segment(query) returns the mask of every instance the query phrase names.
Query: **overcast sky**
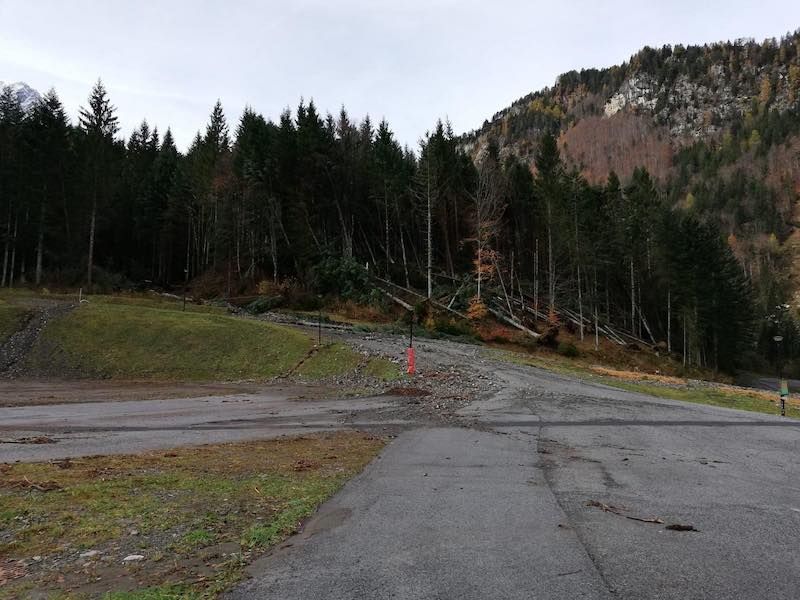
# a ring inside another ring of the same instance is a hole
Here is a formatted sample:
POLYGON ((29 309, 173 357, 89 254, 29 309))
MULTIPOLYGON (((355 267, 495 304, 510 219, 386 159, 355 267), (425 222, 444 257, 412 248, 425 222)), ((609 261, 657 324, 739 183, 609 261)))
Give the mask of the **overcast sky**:
POLYGON ((43 92, 54 86, 73 119, 97 78, 102 77, 117 108, 125 137, 144 118, 164 131, 170 125, 182 150, 204 124, 217 97, 223 102, 232 130, 246 104, 274 120, 287 105, 294 110, 301 97, 313 98, 321 111, 337 112, 343 103, 355 119, 368 114, 376 121, 385 116, 401 142, 413 146, 438 117, 449 117, 456 132, 471 130, 512 101, 533 90, 552 84, 558 74, 568 70, 622 63, 643 45, 699 43, 743 37, 777 37, 800 27, 800 1, 649 1, 505 0, 296 0, 292 1, 108 0, 0 0, 0 81, 24 81, 43 92))

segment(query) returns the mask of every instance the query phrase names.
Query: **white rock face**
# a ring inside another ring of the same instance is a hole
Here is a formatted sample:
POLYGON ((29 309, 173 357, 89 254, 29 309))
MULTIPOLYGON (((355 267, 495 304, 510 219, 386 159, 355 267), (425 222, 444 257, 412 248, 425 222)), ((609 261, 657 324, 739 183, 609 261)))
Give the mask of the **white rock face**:
POLYGON ((6 83, 0 80, 0 90, 6 86, 10 87, 20 103, 22 110, 26 112, 30 111, 41 99, 41 94, 36 90, 32 88, 24 82, 6 83))
POLYGON ((637 107, 652 111, 656 106, 658 90, 656 83, 648 74, 638 74, 629 79, 620 87, 619 91, 610 98, 604 107, 604 112, 607 117, 612 116, 627 106, 637 107))
POLYGON ((639 72, 633 75, 623 83, 604 105, 604 116, 610 117, 623 110, 644 111, 651 113, 660 124, 666 125, 674 138, 698 139, 719 134, 727 123, 750 110, 753 102, 758 96, 758 87, 764 77, 773 77, 775 81, 770 108, 779 111, 789 110, 791 104, 788 92, 786 68, 782 66, 773 69, 772 65, 762 66, 757 69, 751 66, 743 67, 742 74, 732 77, 723 64, 713 64, 706 73, 692 78, 684 73, 669 81, 659 84, 651 74, 639 72))

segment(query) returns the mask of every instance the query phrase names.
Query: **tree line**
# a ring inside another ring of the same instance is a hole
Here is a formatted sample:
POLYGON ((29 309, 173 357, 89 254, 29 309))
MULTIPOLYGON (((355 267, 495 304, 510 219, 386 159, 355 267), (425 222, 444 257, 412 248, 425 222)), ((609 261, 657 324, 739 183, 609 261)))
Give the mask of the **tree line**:
POLYGON ((604 185, 591 185, 563 163, 552 131, 541 139, 533 166, 500 154, 492 142, 473 162, 448 124, 438 121, 414 150, 398 144, 387 121, 353 120, 343 108, 337 116, 320 114, 312 100, 282 113, 276 123, 247 108, 232 133, 219 101, 185 153, 179 152, 169 129, 162 134, 144 122, 125 140, 120 137, 116 112, 101 81, 96 84, 76 124, 71 124, 55 91, 50 91, 29 113, 23 113, 9 88, 0 95, 0 241, 3 249, 1 286, 52 285, 102 289, 140 285, 174 287, 205 278, 217 282, 216 293, 229 296, 255 289, 259 282, 293 280, 320 293, 351 291, 345 273, 366 271, 431 297, 458 287, 456 305, 474 304, 500 288, 506 297, 532 300, 552 316, 558 307, 568 307, 590 320, 612 323, 682 356, 687 363, 730 369, 754 348, 754 312, 748 278, 717 228, 669 207, 664 193, 643 168, 624 183, 612 172, 604 185))

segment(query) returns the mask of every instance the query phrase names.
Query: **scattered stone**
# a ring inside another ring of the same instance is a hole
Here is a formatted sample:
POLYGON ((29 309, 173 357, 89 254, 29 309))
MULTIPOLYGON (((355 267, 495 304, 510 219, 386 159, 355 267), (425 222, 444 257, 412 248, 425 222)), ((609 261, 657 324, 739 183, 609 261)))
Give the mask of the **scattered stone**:
POLYGON ((81 558, 91 558, 96 556, 100 554, 100 552, 96 550, 88 550, 90 551, 83 552, 78 556, 81 558))
POLYGON ((125 557, 122 562, 135 562, 139 561, 144 560, 145 556, 138 554, 132 554, 125 557))

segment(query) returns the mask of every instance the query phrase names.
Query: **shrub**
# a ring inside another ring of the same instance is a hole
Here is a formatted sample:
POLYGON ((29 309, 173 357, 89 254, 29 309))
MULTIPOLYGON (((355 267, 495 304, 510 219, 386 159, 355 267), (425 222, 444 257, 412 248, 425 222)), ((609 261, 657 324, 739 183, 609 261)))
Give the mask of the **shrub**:
POLYGON ((351 258, 333 257, 329 256, 321 260, 312 270, 312 278, 314 289, 318 294, 329 295, 337 295, 345 300, 368 301, 371 289, 368 272, 360 263, 351 258))
POLYGON ((278 296, 260 297, 248 304, 246 308, 250 312, 256 314, 264 313, 280 306, 284 303, 284 297, 279 295, 278 296))
POLYGON ((434 330, 447 335, 456 336, 474 336, 474 332, 471 326, 467 323, 463 321, 451 318, 439 318, 434 319, 433 328, 434 330))
POLYGON ((469 306, 467 310, 467 315, 469 319, 474 321, 479 320, 486 318, 488 311, 484 303, 476 296, 471 299, 469 306))
POLYGON ((576 346, 569 342, 560 342, 558 346, 557 352, 561 355, 566 357, 573 358, 579 356, 579 352, 576 346))

